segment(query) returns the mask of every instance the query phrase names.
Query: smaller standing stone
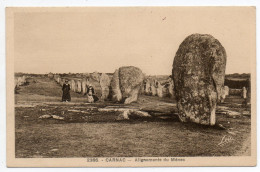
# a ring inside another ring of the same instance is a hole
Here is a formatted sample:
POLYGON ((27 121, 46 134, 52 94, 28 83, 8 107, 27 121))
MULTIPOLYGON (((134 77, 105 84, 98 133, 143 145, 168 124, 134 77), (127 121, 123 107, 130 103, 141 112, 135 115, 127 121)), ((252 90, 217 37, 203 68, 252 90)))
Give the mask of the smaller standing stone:
POLYGON ((159 83, 161 82, 156 81, 156 83, 157 91, 156 89, 158 97, 162 98, 163 96, 163 86, 159 83))
POLYGON ((76 92, 76 85, 74 80, 71 80, 70 82, 71 90, 74 92, 76 92))
POLYGON ((242 89, 242 98, 245 99, 247 98, 247 90, 244 86, 242 89))
POLYGON ((82 85, 80 80, 77 80, 77 88, 76 92, 79 93, 81 93, 82 89, 81 87, 82 85))
POLYGON ((82 89, 81 87, 82 91, 81 93, 84 95, 86 93, 87 89, 87 80, 84 78, 83 77, 81 84, 82 89))
POLYGON ((107 74, 103 73, 102 73, 100 77, 100 83, 102 95, 101 96, 101 101, 103 101, 107 99, 109 95, 110 77, 109 79, 109 76, 107 74))

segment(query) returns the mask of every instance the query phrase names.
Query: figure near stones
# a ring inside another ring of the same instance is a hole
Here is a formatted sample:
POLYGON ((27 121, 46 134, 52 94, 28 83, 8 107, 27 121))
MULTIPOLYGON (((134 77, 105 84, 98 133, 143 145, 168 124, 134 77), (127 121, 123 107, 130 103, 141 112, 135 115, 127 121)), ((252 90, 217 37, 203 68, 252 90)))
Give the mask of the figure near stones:
POLYGON ((86 93, 87 97, 87 101, 90 103, 94 103, 94 102, 98 101, 98 98, 95 94, 94 87, 91 85, 90 84, 87 88, 87 92, 86 93))
POLYGON ((63 84, 62 91, 63 91, 62 100, 63 102, 67 102, 71 101, 70 90, 70 85, 68 84, 68 80, 65 80, 65 83, 63 84))
POLYGON ((174 82, 174 87, 175 97, 177 102, 178 112, 179 119, 183 122, 188 122, 188 121, 206 125, 215 125, 216 121, 216 116, 215 114, 217 102, 219 102, 221 98, 222 89, 224 88, 224 83, 226 63, 226 52, 224 48, 219 41, 212 36, 207 34, 192 34, 185 39, 181 44, 178 49, 175 56, 173 64, 172 75, 174 82))

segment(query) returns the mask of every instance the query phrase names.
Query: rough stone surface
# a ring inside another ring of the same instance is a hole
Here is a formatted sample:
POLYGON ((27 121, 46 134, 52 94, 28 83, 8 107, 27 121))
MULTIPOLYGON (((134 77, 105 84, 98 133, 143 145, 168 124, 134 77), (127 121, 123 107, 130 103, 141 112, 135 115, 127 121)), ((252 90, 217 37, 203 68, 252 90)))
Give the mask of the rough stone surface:
POLYGON ((181 121, 185 122, 189 121, 206 125, 215 125, 216 120, 215 117, 216 106, 217 102, 221 100, 221 93, 224 86, 224 82, 226 62, 226 53, 224 48, 219 41, 210 35, 194 34, 187 37, 181 44, 175 56, 173 64, 172 74, 174 82, 174 87, 175 97, 177 101, 178 111, 178 115, 181 121))
POLYGON ((101 94, 101 101, 103 101, 107 99, 109 95, 110 77, 109 79, 109 76, 107 75, 108 74, 102 73, 100 77, 101 94))
POLYGON ((112 99, 116 101, 123 102, 124 104, 128 104, 132 102, 137 101, 140 90, 142 86, 142 81, 143 83, 144 76, 142 72, 139 68, 131 66, 126 66, 128 67, 122 67, 115 71, 115 72, 111 81, 112 95, 112 99))

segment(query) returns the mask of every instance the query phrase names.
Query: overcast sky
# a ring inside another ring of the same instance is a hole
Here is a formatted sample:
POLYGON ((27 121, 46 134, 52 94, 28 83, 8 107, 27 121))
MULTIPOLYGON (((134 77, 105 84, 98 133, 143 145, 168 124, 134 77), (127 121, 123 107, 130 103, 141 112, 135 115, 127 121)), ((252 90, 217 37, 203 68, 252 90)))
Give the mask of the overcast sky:
POLYGON ((254 12, 253 8, 213 8, 209 7, 201 8, 182 8, 178 7, 172 8, 137 8, 70 8, 43 10, 34 10, 15 13, 14 22, 14 42, 15 72, 42 73, 54 72, 62 73, 73 72, 114 72, 115 69, 121 66, 133 65, 139 67, 145 74, 171 74, 173 60, 176 52, 182 41, 189 35, 195 33, 210 34, 219 40, 226 50, 227 54, 227 64, 226 73, 250 73, 250 58, 255 58, 253 50, 255 37, 254 32, 254 12))

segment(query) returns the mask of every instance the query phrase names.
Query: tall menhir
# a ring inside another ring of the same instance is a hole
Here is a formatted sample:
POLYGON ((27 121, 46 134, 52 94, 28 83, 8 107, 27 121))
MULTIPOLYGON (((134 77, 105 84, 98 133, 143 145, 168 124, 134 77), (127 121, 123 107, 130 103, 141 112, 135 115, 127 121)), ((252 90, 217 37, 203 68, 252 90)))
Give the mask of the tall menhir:
POLYGON ((188 122, 188 121, 206 125, 215 125, 216 121, 216 114, 215 116, 217 102, 219 102, 221 97, 221 93, 224 86, 225 73, 226 63, 226 52, 224 48, 219 41, 212 36, 207 34, 192 34, 183 41, 179 47, 175 56, 173 64, 172 75, 174 82, 175 97, 177 102, 178 112, 180 120, 184 122, 188 122))

